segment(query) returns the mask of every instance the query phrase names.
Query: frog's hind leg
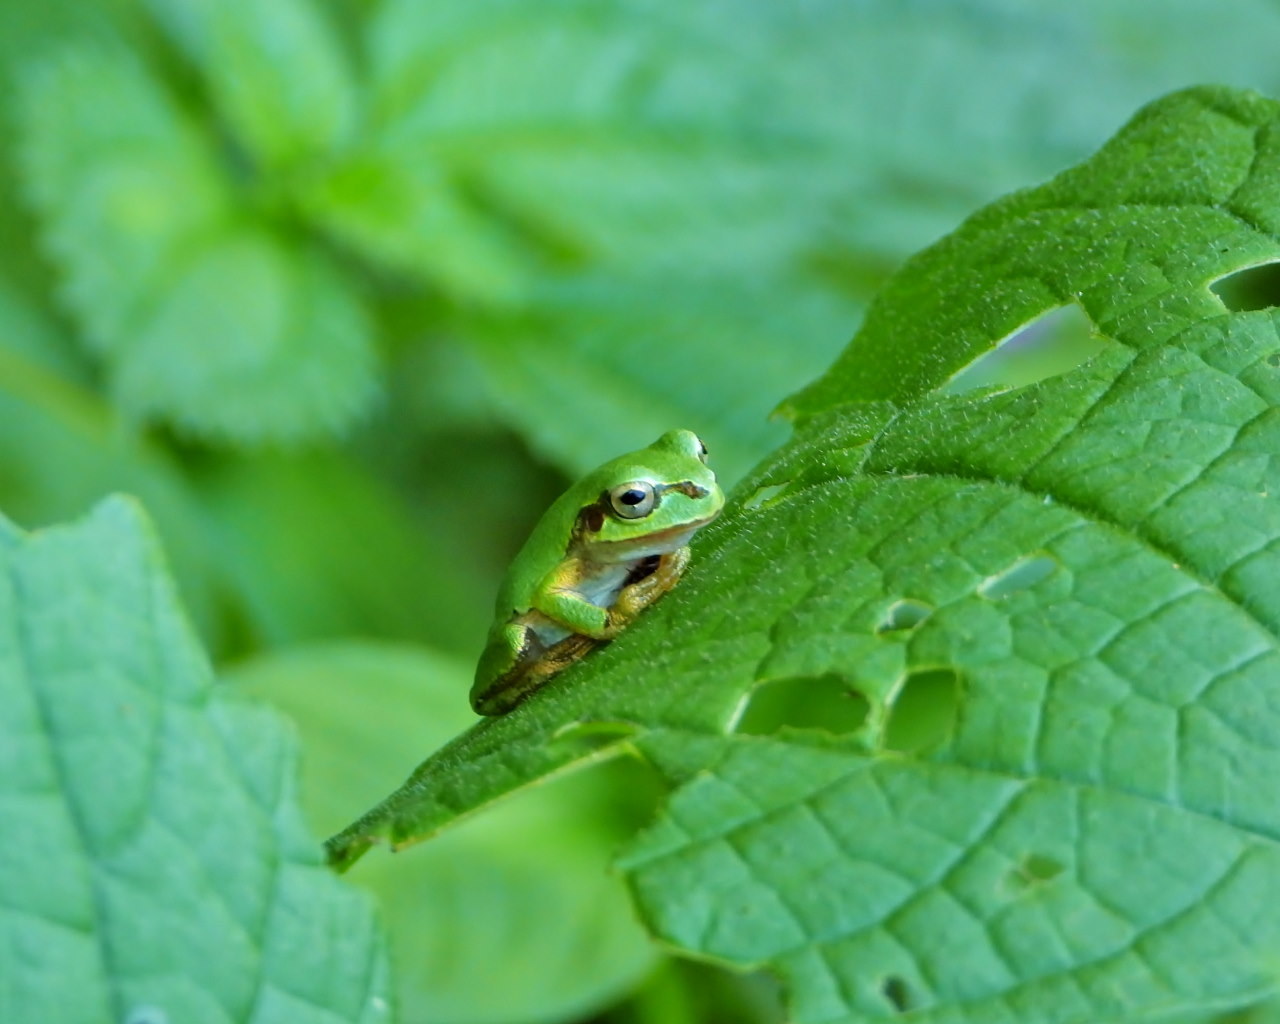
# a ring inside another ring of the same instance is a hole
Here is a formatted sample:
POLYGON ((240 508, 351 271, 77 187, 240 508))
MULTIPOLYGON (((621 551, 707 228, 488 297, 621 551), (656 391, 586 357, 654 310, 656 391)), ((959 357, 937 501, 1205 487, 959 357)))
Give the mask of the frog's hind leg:
POLYGON ((475 709, 489 715, 506 713, 521 703, 549 679, 604 642, 579 634, 571 634, 551 644, 545 643, 536 630, 518 621, 503 627, 504 637, 516 655, 512 664, 490 687, 492 695, 475 709))
POLYGON ((538 671, 542 673, 539 678, 544 679, 558 673, 596 648, 602 646, 607 642, 579 634, 572 634, 548 648, 541 662, 531 671, 538 671))

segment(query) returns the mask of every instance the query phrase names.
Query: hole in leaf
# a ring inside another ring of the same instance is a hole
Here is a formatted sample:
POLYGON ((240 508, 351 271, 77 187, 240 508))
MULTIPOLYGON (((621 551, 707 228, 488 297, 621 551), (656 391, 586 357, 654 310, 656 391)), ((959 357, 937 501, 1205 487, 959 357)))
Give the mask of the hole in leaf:
POLYGON ((567 749, 575 751, 581 756, 586 756, 599 751, 604 751, 635 734, 637 728, 634 724, 620 721, 572 721, 557 729, 550 740, 559 749, 567 749))
POLYGON ((897 976, 891 976, 884 979, 881 990, 886 999, 898 1013, 904 1013, 911 1009, 910 991, 904 979, 897 976))
POLYGON ((1272 353, 1266 357, 1266 363, 1273 368, 1280 367, 1280 353, 1272 353))
POLYGON ((1243 269, 1212 281, 1209 288, 1231 312, 1245 312, 1262 310, 1280 306, 1280 263, 1273 262, 1243 269))
POLYGON ((658 967, 647 986, 651 993, 667 995, 644 1001, 645 1011, 634 1015, 626 1012, 591 1019, 595 1021, 605 1020, 642 1021, 715 1022, 719 1024, 780 1024, 790 1018, 786 1015, 783 984, 768 968, 742 973, 706 962, 673 959, 658 967))
POLYGON ((1030 588, 1050 576, 1058 567, 1057 561, 1048 555, 1036 555, 1020 559, 1004 570, 987 578, 978 588, 980 594, 990 600, 1000 600, 1020 591, 1030 588))
POLYGON ((1051 881, 1065 870, 1065 866, 1055 859, 1044 855, 1032 853, 1024 858, 1019 866, 1019 873, 1024 880, 1029 883, 1041 883, 1051 881))
POLYGON ((932 614, 933 608, 929 605, 913 599, 904 599, 896 602, 889 608, 876 631, 881 634, 915 629, 932 614))
POLYGON ((958 393, 981 387, 1022 387, 1069 371, 1081 365, 1113 343, 1095 333, 1092 322, 1078 305, 1071 303, 1043 313, 1000 341, 952 376, 942 390, 951 393, 958 393))
POLYGON ((745 510, 754 510, 764 506, 780 495, 790 485, 787 483, 766 485, 758 488, 747 498, 743 505, 745 510))
POLYGON ((912 673, 904 681, 892 702, 884 734, 884 747, 903 753, 923 752, 941 745, 953 733, 960 700, 960 682, 957 674, 951 670, 937 669, 912 673))
POLYGON ((761 684, 750 694, 747 705, 739 719, 736 732, 754 735, 773 735, 785 728, 819 730, 838 735, 854 732, 864 724, 870 709, 868 700, 852 686, 846 678, 836 673, 817 676, 801 676, 770 680, 761 684))

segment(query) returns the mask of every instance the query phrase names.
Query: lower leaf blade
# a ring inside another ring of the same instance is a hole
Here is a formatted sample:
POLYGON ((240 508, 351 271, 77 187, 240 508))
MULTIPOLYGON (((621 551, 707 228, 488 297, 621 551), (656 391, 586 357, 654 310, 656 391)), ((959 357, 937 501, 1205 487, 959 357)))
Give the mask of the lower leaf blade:
POLYGON ((0 1004, 9 1019, 118 1022, 143 1007, 177 1021, 378 1021, 386 1019, 387 969, 383 944, 366 902, 328 875, 293 803, 293 752, 277 718, 213 690, 210 668, 189 631, 147 525, 133 504, 113 498, 82 523, 26 536, 13 532, 0 550, 0 701, 7 709, 0 728, 5 770, 0 779, 7 820, 0 885, 0 950, 22 969, 0 974, 0 1004))

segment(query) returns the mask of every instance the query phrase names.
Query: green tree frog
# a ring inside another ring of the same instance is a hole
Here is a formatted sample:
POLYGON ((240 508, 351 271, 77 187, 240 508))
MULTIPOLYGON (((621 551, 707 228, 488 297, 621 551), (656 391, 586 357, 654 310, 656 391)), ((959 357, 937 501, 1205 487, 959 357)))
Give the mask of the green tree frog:
POLYGON ((725 499, 707 462, 707 448, 691 430, 672 430, 647 447, 611 460, 587 475, 553 502, 513 561, 502 584, 487 644, 478 662, 470 704, 481 715, 506 713, 558 672, 618 634, 645 608, 676 585, 689 560, 689 538, 718 515, 725 499))

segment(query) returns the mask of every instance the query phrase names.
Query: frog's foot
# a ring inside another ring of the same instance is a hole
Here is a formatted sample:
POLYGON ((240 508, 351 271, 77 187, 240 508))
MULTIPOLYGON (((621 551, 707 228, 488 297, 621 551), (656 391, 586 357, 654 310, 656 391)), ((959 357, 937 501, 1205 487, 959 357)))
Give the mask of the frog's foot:
POLYGON ((622 589, 609 613, 608 628, 610 638, 632 621, 639 613, 675 586, 688 564, 690 556, 689 548, 685 547, 662 556, 652 572, 622 589))
POLYGON ((520 648, 518 656, 509 669, 478 695, 473 693, 472 704, 474 710, 483 715, 500 715, 510 711, 543 685, 548 680, 603 643, 603 641, 579 634, 571 634, 547 646, 535 631, 520 624, 512 624, 507 630, 511 646, 520 648))

